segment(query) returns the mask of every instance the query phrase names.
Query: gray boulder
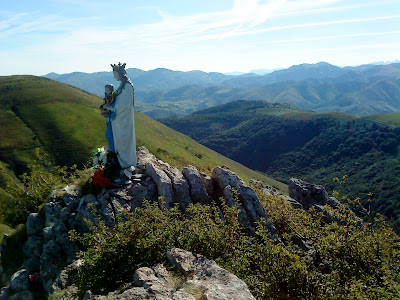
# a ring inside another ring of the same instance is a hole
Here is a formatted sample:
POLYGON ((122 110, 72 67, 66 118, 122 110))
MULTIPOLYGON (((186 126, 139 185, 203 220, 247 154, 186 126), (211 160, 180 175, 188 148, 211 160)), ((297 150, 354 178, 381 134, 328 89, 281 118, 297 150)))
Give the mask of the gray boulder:
POLYGON ((155 183, 157 187, 158 193, 159 196, 163 197, 163 200, 165 204, 166 208, 171 209, 174 205, 174 193, 171 180, 168 176, 159 166, 154 163, 146 163, 146 167, 145 172, 152 178, 155 183))
POLYGON ((30 213, 27 219, 26 227, 27 231, 27 235, 30 236, 38 234, 41 234, 43 229, 43 221, 41 216, 37 213, 30 213))
POLYGON ((185 167, 182 172, 183 175, 186 179, 189 185, 190 196, 194 204, 195 203, 208 204, 209 202, 209 197, 206 189, 202 179, 197 168, 191 165, 185 167))
POLYGON ((302 205, 305 209, 309 209, 311 207, 316 205, 321 206, 328 205, 332 207, 336 207, 340 204, 338 200, 333 197, 329 197, 324 187, 320 185, 311 184, 309 183, 298 179, 292 178, 289 181, 289 196, 302 205))
POLYGON ((184 211, 192 202, 189 192, 189 185, 187 181, 181 172, 176 168, 171 166, 167 163, 159 162, 161 167, 170 179, 172 184, 172 186, 174 191, 175 203, 179 203, 180 208, 184 211))
POLYGON ((53 291, 52 286, 54 280, 58 274, 62 269, 65 262, 65 258, 63 254, 62 249, 54 240, 52 240, 45 244, 43 248, 43 252, 40 259, 40 272, 44 287, 47 292, 50 293, 53 291))
POLYGON ((21 269, 13 274, 11 278, 10 287, 11 292, 13 293, 17 293, 23 291, 29 290, 29 274, 27 270, 25 269, 21 269))
POLYGON ((35 255, 38 256, 40 256, 42 249, 43 241, 44 241, 43 237, 39 236, 29 236, 28 239, 23 248, 24 252, 26 256, 31 257, 35 255))
POLYGON ((241 212, 247 216, 240 216, 243 226, 247 227, 247 219, 251 223, 250 232, 251 233, 255 231, 251 227, 255 227, 255 223, 263 219, 265 220, 265 225, 273 238, 276 238, 277 232, 272 223, 268 221, 266 211, 253 189, 247 186, 242 179, 226 167, 217 167, 213 170, 212 177, 217 196, 223 196, 230 207, 234 197, 233 193, 237 193, 238 202, 241 212))
POLYGON ((63 200, 64 204, 72 210, 76 210, 79 204, 79 200, 78 200, 82 195, 82 188, 78 186, 67 186, 63 189, 65 190, 65 195, 64 193, 63 200))
POLYGON ((202 180, 205 188, 208 195, 212 198, 214 194, 214 189, 213 182, 211 176, 208 175, 202 172, 199 172, 201 180, 202 180))
POLYGON ((187 285, 192 285, 199 288, 203 291, 202 299, 239 299, 243 300, 250 299, 255 299, 253 295, 250 292, 246 284, 236 276, 232 274, 220 267, 213 261, 208 259, 201 255, 196 255, 184 250, 175 248, 167 253, 167 258, 170 264, 174 265, 186 275, 191 275, 186 282, 187 285))
POLYGON ((197 299, 222 300, 241 299, 239 300, 255 299, 250 292, 246 284, 237 277, 224 269, 219 267, 215 262, 204 257, 204 256, 192 254, 191 252, 179 249, 173 249, 167 253, 167 258, 169 263, 176 268, 179 273, 168 271, 164 265, 158 265, 151 268, 145 267, 138 268, 135 272, 133 285, 121 292, 113 292, 105 296, 101 296, 91 295, 91 299, 105 300, 108 299, 154 299, 177 300, 192 300, 197 299))
POLYGON ((292 205, 293 208, 298 209, 303 209, 303 207, 299 202, 288 196, 284 195, 282 196, 284 200, 288 202, 288 203, 292 205))
POLYGON ((149 152, 149 151, 146 147, 142 146, 138 148, 137 153, 137 163, 139 171, 139 173, 143 173, 147 163, 155 163, 157 160, 155 156, 149 152))
POLYGON ((157 187, 153 180, 150 179, 140 183, 132 184, 127 187, 127 192, 132 198, 133 199, 131 203, 133 212, 136 207, 141 207, 143 203, 143 200, 146 199, 153 202, 157 201, 158 195, 157 187))
POLYGON ((61 210, 60 206, 53 202, 48 202, 50 203, 46 203, 44 207, 45 211, 45 227, 51 226, 60 221, 61 217, 61 210))

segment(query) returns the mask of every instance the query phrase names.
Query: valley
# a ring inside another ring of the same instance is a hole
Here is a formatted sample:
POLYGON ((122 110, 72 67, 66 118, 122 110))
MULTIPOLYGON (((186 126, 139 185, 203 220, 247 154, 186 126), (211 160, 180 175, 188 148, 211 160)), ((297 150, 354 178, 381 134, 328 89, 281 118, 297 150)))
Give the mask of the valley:
POLYGON ((323 185, 332 193, 335 189, 342 195, 348 195, 352 200, 360 198, 362 204, 374 214, 379 212, 391 219, 394 226, 399 227, 400 207, 400 161, 399 157, 400 135, 400 127, 395 126, 400 114, 389 114, 387 121, 384 114, 359 117, 343 113, 318 113, 302 110, 288 105, 261 101, 235 101, 230 103, 203 110, 181 118, 170 118, 160 120, 166 125, 188 135, 206 146, 253 169, 263 172, 283 182, 287 182, 291 177, 300 178, 313 183, 323 185))

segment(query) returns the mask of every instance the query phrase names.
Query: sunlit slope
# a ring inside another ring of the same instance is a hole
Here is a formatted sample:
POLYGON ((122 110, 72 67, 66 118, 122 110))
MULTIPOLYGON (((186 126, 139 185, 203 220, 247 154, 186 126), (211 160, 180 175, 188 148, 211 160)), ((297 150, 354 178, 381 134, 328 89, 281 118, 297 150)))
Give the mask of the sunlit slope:
POLYGON ((363 119, 376 121, 376 122, 385 124, 398 127, 400 126, 400 113, 387 113, 385 114, 380 114, 370 115, 362 117, 363 119))
MULTIPOLYGON (((17 172, 23 171, 25 164, 35 158, 35 149, 40 148, 50 156, 56 163, 61 165, 82 164, 91 159, 92 150, 106 144, 105 135, 105 119, 101 117, 97 108, 103 102, 100 98, 68 85, 45 78, 32 76, 8 76, 0 78, 0 100, 4 105, 0 109, 1 121, 0 160, 7 164, 17 172)), ((136 111, 135 115, 137 146, 144 145, 161 159, 181 168, 189 164, 193 165, 206 172, 219 165, 226 165, 239 174, 246 181, 253 177, 286 191, 286 186, 263 175, 253 171, 199 144, 190 138, 169 128, 154 120, 136 111)))

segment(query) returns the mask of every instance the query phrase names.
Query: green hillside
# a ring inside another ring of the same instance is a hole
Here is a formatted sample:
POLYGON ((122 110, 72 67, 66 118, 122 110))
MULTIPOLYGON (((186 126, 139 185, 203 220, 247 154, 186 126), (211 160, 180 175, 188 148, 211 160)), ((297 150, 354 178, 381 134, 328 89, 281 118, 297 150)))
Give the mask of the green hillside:
POLYGON ((182 118, 171 118, 162 120, 166 125, 190 136, 206 146, 251 168, 265 173, 284 182, 292 176, 323 185, 331 192, 335 189, 353 198, 360 197, 365 206, 370 207, 372 213, 380 212, 387 215, 400 232, 400 127, 385 124, 399 120, 399 114, 389 114, 386 121, 385 114, 362 118, 344 113, 316 113, 293 108, 287 109, 279 108, 279 104, 257 101, 236 101, 227 104, 204 110, 182 118), (339 184, 334 178, 343 178, 347 178, 345 183, 339 184), (282 113, 275 113, 280 109, 282 113))
POLYGON ((389 113, 385 114, 379 114, 364 116, 363 119, 367 120, 371 120, 380 123, 398 127, 400 126, 400 113, 389 113))
MULTIPOLYGON (((56 164, 61 165, 83 164, 91 158, 91 151, 95 148, 106 144, 105 136, 105 119, 101 117, 97 108, 102 103, 100 98, 68 85, 46 78, 31 76, 8 76, 0 78, 0 99, 3 104, 0 110, 1 118, 0 160, 6 164, 18 174, 24 171, 27 163, 35 159, 35 151, 38 147, 49 154, 56 164)), ((227 165, 245 179, 256 178, 285 190, 285 186, 259 173, 253 171, 199 144, 190 138, 173 130, 136 111, 135 118, 136 126, 137 146, 144 145, 161 159, 181 168, 189 164, 193 164, 203 171, 208 172, 217 165, 227 165)))

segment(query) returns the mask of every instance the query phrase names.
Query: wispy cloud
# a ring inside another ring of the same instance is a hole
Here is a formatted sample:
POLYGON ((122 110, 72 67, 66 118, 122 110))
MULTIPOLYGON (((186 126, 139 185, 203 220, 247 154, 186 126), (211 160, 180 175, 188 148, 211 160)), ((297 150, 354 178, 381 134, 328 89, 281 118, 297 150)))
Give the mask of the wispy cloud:
MULTIPOLYGON (((385 24, 391 22, 397 24, 400 17, 395 11, 387 8, 398 0, 367 1, 362 2, 350 0, 235 0, 232 6, 227 9, 205 13, 194 13, 178 16, 164 5, 164 10, 160 7, 140 5, 134 8, 152 16, 152 22, 130 23, 128 19, 121 26, 105 15, 94 16, 82 13, 82 18, 60 14, 46 14, 42 11, 20 11, 16 13, 8 13, 0 12, 0 42, 1 56, 8 55, 17 56, 17 51, 29 56, 30 60, 46 56, 58 64, 68 61, 70 65, 82 63, 92 66, 98 64, 100 60, 108 60, 126 57, 133 61, 146 61, 149 65, 152 61, 159 66, 158 59, 163 60, 169 59, 183 64, 184 56, 188 62, 192 57, 197 57, 216 54, 214 58, 209 57, 209 61, 219 61, 229 51, 229 57, 236 55, 243 57, 252 57, 256 52, 265 53, 266 49, 256 48, 267 44, 274 46, 267 51, 276 52, 277 58, 284 48, 291 44, 296 45, 301 42, 374 36, 386 37, 400 33, 394 28, 374 28, 368 32, 362 29, 373 24, 385 24), (358 12, 363 8, 373 7, 381 8, 387 6, 379 11, 380 15, 371 13, 370 9, 364 9, 370 12, 365 14, 355 14, 359 17, 349 17, 354 10, 358 12), (346 32, 342 34, 335 28, 343 28, 342 24, 347 24, 346 32), (301 38, 297 32, 302 32, 301 38)), ((86 8, 93 14, 86 2, 80 8, 86 8)), ((109 2, 102 2, 102 6, 109 6, 109 2)), ((105 11, 97 8, 96 12, 105 11)), ((61 3, 67 0, 57 0, 61 3)))
POLYGON ((268 41, 268 44, 275 44, 294 43, 312 41, 327 40, 331 40, 341 38, 341 39, 346 38, 364 37, 379 36, 389 35, 391 36, 400 34, 400 31, 389 31, 385 32, 364 33, 348 34, 333 35, 315 36, 306 38, 286 39, 276 40, 272 41, 268 41))
POLYGON ((399 19, 400 15, 394 15, 390 16, 386 16, 366 18, 360 18, 346 19, 329 21, 321 22, 317 22, 301 24, 296 24, 284 26, 280 26, 264 28, 240 33, 241 34, 255 34, 267 32, 278 31, 290 29, 300 28, 307 27, 315 27, 329 25, 333 25, 351 23, 369 22, 374 21, 394 19, 399 19))
POLYGON ((71 31, 78 28, 82 24, 88 25, 92 21, 98 20, 98 17, 72 18, 66 18, 60 15, 55 14, 49 15, 44 15, 38 11, 36 12, 27 12, 15 14, 0 22, 0 38, 13 37, 17 37, 24 34, 36 32, 47 33, 57 31, 63 31, 61 32, 71 31))

